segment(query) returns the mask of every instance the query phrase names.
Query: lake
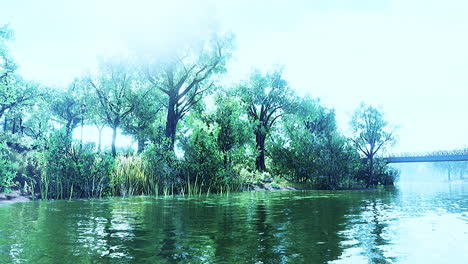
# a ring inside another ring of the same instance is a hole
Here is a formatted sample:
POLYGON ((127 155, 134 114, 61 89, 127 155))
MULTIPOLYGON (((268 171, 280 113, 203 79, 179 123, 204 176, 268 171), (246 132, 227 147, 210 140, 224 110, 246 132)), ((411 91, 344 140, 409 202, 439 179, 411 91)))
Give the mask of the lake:
POLYGON ((340 263, 468 263, 468 184, 407 184, 384 190, 358 191, 263 191, 194 197, 147 197, 113 198, 98 200, 38 201, 5 205, 0 207, 0 263, 340 263))

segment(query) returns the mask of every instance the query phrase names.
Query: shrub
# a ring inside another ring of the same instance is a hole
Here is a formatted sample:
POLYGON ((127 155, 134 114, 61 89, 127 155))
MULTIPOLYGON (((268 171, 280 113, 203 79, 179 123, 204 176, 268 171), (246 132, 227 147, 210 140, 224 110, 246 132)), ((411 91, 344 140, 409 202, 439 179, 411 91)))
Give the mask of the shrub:
POLYGON ((52 198, 59 199, 68 198, 97 197, 101 197, 109 192, 110 183, 110 174, 113 169, 114 159, 108 154, 104 153, 100 154, 96 154, 92 146, 73 143, 70 136, 63 130, 59 130, 52 134, 49 140, 48 149, 44 152, 43 167, 45 168, 42 174, 40 183, 41 195, 44 199, 52 198))
POLYGON ((1 142, 0 145, 0 192, 7 192, 11 191, 11 187, 15 186, 14 180, 16 173, 17 164, 14 160, 12 156, 11 150, 10 150, 5 142, 1 142))
POLYGON ((174 189, 174 186, 177 190, 183 183, 181 173, 181 164, 176 158, 173 151, 168 150, 169 142, 170 138, 163 138, 162 141, 157 144, 152 144, 148 145, 142 154, 142 157, 144 164, 145 172, 148 178, 148 182, 152 191, 149 193, 157 194, 163 191, 163 187, 174 189))

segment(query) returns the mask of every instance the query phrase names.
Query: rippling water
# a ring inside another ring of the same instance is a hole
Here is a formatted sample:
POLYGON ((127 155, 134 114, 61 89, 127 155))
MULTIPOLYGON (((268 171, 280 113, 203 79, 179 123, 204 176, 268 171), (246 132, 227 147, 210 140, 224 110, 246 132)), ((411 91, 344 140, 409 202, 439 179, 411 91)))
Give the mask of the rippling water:
POLYGON ((101 200, 43 201, 13 204, 0 207, 0 263, 468 263, 468 184, 446 185, 404 185, 393 189, 373 191, 290 191, 256 192, 194 198, 182 197, 159 198, 151 197, 113 198, 101 200))

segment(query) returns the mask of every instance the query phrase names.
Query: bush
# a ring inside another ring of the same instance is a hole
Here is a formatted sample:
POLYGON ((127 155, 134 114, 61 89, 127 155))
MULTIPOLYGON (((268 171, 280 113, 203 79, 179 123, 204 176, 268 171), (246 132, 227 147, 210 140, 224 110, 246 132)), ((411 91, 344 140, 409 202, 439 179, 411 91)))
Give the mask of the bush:
POLYGON ((387 165, 386 163, 380 160, 377 164, 378 165, 374 174, 375 175, 375 179, 379 184, 386 185, 394 185, 394 183, 398 180, 400 175, 400 171, 387 165))
POLYGON ((296 130, 290 130, 290 135, 291 141, 287 143, 283 140, 279 140, 271 146, 270 152, 273 166, 273 172, 278 175, 281 175, 291 182, 305 184, 309 187, 320 189, 332 189, 351 188, 350 184, 357 183, 356 177, 359 166, 359 158, 356 151, 346 142, 346 139, 334 133, 326 136, 318 136, 313 134, 306 130, 296 130))
POLYGON ((11 151, 5 142, 1 142, 0 145, 0 192, 7 192, 11 191, 11 187, 15 186, 14 179, 16 175, 17 164, 14 160, 12 156, 12 152, 11 151))
POLYGON ((39 188, 43 169, 41 165, 41 160, 43 156, 41 152, 38 152, 34 150, 26 152, 22 155, 18 162, 18 168, 17 179, 22 187, 23 187, 24 191, 29 192, 34 199, 36 192, 37 194, 40 190, 39 188))
POLYGON ((108 153, 96 154, 92 146, 88 145, 74 144, 69 136, 64 130, 59 130, 52 134, 49 140, 48 149, 44 152, 43 165, 45 169, 41 176, 40 188, 42 198, 47 199, 52 198, 59 199, 68 198, 101 197, 109 193, 110 185, 110 175, 113 169, 114 160, 108 153))
POLYGON ((150 193, 157 194, 164 190, 164 187, 173 189, 175 186, 177 190, 183 184, 181 173, 181 164, 176 158, 173 151, 169 150, 168 149, 170 138, 163 138, 162 141, 157 144, 152 144, 148 145, 142 154, 144 169, 148 179, 147 180, 151 187, 150 193))
POLYGON ((192 184, 195 183, 205 191, 209 189, 217 191, 222 184, 223 178, 223 157, 217 142, 217 135, 219 128, 217 125, 207 124, 201 121, 196 121, 194 125, 194 129, 191 134, 186 140, 183 145, 184 153, 184 158, 183 169, 186 181, 192 184))

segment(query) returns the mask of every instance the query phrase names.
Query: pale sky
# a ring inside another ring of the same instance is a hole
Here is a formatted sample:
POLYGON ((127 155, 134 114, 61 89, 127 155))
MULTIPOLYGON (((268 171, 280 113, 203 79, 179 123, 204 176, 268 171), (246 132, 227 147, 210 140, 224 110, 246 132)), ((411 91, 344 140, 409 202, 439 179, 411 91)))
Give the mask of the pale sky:
POLYGON ((206 37, 213 31, 232 31, 236 36, 236 50, 229 64, 229 75, 225 78, 233 83, 246 78, 253 67, 270 70, 275 64, 285 65, 285 77, 297 92, 320 98, 324 105, 335 108, 339 127, 346 132, 353 111, 363 102, 379 107, 384 111, 389 122, 397 127, 398 142, 389 152, 413 152, 458 149, 468 146, 468 1, 456 0, 299 0, 295 1, 253 0, 222 1, 100 0, 64 1, 60 0, 0 0, 0 25, 9 23, 17 36, 11 47, 23 77, 54 86, 64 86, 75 77, 94 68, 98 57, 136 53, 148 56, 155 53, 162 53, 183 43, 206 37))

